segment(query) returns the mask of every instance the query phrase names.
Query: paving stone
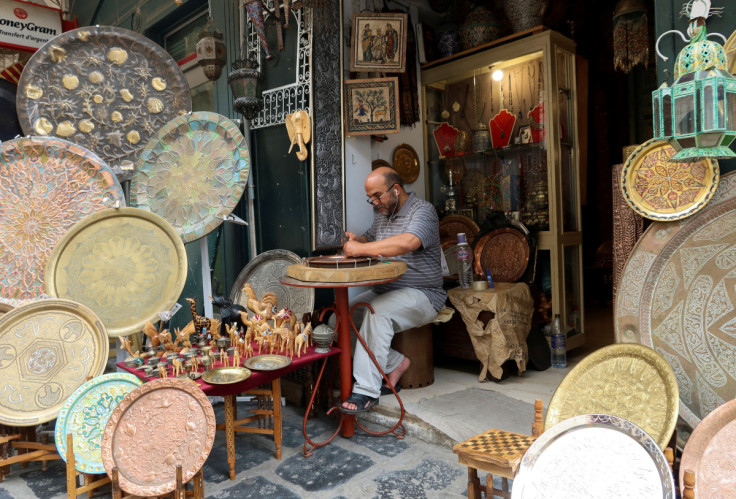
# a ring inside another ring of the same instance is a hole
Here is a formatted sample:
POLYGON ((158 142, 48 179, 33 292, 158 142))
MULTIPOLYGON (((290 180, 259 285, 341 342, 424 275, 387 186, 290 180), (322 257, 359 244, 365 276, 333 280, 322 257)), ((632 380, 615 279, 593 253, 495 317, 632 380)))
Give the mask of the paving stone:
POLYGON ((379 437, 372 436, 362 433, 356 433, 351 439, 353 443, 363 446, 380 455, 388 457, 395 457, 407 449, 408 449, 409 445, 405 440, 400 440, 391 435, 387 435, 379 437))
POLYGON ((244 479, 212 496, 207 496, 217 499, 234 498, 243 499, 250 498, 267 499, 271 498, 276 499, 299 499, 300 496, 290 491, 285 487, 275 484, 260 476, 257 476, 244 479))
POLYGON ((388 472, 376 479, 378 486, 376 498, 424 498, 428 497, 427 491, 433 492, 432 497, 436 497, 436 492, 445 489, 453 483, 463 472, 456 467, 452 467, 446 463, 430 459, 424 459, 419 465, 411 469, 388 472))
MULTIPOLYGON (((275 454, 275 448, 271 440, 272 449, 263 448, 259 439, 247 439, 245 434, 235 434, 235 454, 236 464, 235 468, 236 474, 259 465, 273 458, 275 454)), ((213 482, 218 483, 229 479, 229 468, 225 440, 225 436, 222 431, 218 431, 212 450, 204 466, 204 478, 206 482, 213 482)), ((249 437, 253 435, 246 435, 249 437)))
POLYGON ((328 446, 317 449, 312 457, 306 458, 302 454, 297 454, 287 459, 276 468, 276 474, 285 480, 301 487, 307 491, 322 491, 332 489, 349 481, 365 470, 373 466, 374 462, 370 457, 361 455, 345 449, 334 442, 328 446))
POLYGON ((20 478, 22 478, 37 497, 50 497, 56 494, 62 493, 66 494, 66 469, 64 461, 53 461, 49 463, 47 471, 42 471, 40 467, 39 463, 29 463, 29 470, 19 473, 20 478))

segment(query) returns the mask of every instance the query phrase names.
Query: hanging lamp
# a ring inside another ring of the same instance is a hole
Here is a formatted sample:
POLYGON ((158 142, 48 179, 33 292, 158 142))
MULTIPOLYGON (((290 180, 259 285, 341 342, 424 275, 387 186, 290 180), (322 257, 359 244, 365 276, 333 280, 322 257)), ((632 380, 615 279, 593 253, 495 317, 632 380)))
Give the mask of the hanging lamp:
POLYGON ((643 0, 620 0, 615 7, 613 18, 613 35, 614 69, 629 73, 636 64, 643 64, 646 69, 648 65, 649 52, 647 7, 643 0))

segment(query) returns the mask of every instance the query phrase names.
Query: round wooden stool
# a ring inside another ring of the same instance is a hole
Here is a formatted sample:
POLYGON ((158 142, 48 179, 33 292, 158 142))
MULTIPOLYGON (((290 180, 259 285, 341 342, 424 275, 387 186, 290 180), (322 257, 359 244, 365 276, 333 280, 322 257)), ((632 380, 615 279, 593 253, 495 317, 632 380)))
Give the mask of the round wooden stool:
POLYGON ((400 352, 407 357, 408 357, 411 363, 407 370, 399 380, 403 388, 418 388, 431 385, 434 381, 433 343, 432 330, 432 323, 403 331, 394 335, 392 342, 392 348, 400 352))

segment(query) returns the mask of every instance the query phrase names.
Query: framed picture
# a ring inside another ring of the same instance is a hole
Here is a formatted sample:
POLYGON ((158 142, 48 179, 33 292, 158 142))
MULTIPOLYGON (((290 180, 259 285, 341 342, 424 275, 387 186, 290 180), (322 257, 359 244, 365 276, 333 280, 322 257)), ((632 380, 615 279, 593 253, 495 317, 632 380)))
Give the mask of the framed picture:
POLYGON ((524 126, 520 126, 519 129, 519 133, 520 143, 524 144, 528 144, 532 142, 531 128, 528 124, 524 126))
POLYGON ((350 70, 356 72, 374 71, 387 72, 404 72, 406 68, 406 51, 408 20, 408 13, 376 13, 364 12, 353 14, 351 43, 350 70))
POLYGON ((345 130, 345 135, 349 136, 375 134, 398 133, 400 127, 399 118, 398 77, 345 80, 345 119, 346 123, 345 130))

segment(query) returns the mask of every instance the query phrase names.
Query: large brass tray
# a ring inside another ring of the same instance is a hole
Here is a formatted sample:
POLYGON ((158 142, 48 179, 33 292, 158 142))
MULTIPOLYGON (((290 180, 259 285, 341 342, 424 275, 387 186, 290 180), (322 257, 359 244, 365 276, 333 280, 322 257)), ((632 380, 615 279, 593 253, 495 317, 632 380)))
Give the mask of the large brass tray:
POLYGON ((621 178, 621 188, 624 199, 633 210, 645 217, 654 220, 667 221, 678 220, 689 216, 704 208, 714 194, 719 181, 719 163, 708 158, 693 162, 674 162, 669 160, 677 153, 667 141, 658 141, 651 139, 640 146, 626 159, 621 178))
POLYGON ((272 354, 265 354, 247 358, 244 363, 244 366, 250 369, 264 371, 277 370, 286 367, 291 364, 291 359, 285 356, 272 354))
POLYGON ((176 488, 176 466, 181 464, 184 483, 190 481, 203 465, 210 453, 214 441, 216 425, 214 412, 207 397, 197 385, 187 380, 167 378, 147 382, 127 395, 114 410, 105 427, 102 439, 102 459, 106 473, 110 476, 113 468, 118 467, 121 488, 127 493, 144 497, 165 495, 176 488))
POLYGON ((646 431, 663 448, 668 444, 676 424, 678 415, 678 387, 674 372, 665 359, 655 351, 645 346, 632 344, 616 344, 598 350, 586 357, 569 372, 552 396, 545 419, 545 430, 559 422, 577 415, 597 413, 614 415, 631 421, 646 431))
POLYGON ((202 380, 209 384, 234 384, 248 379, 251 375, 251 371, 244 367, 234 366, 232 367, 221 367, 205 371, 202 375, 202 380))
POLYGON ((179 297, 184 286, 187 272, 187 258, 183 242, 172 226, 159 216, 138 208, 106 209, 87 217, 72 227, 55 247, 46 269, 46 290, 50 295, 74 300, 87 305, 99 315, 111 337, 127 335, 141 330, 146 321, 157 321, 159 312, 169 310, 179 297))
POLYGON ((176 116, 192 110, 190 91, 185 78, 174 59, 162 48, 151 40, 135 32, 116 27, 102 26, 87 26, 66 32, 49 41, 34 54, 25 66, 18 83, 17 110, 23 131, 28 135, 51 135, 69 140, 94 151, 118 173, 132 173, 139 151, 162 126, 176 116))
POLYGON ((104 326, 98 316, 86 306, 67 300, 50 299, 36 301, 16 308, 0 317, 0 409, 0 424, 15 426, 33 426, 55 419, 68 397, 90 377, 95 377, 103 372, 108 358, 109 342, 104 326))
POLYGON ((400 175, 404 184, 409 184, 415 182, 419 176, 420 170, 420 165, 417 153, 410 144, 401 144, 394 149, 393 156, 393 167, 400 175))
POLYGON ((131 204, 150 211, 166 219, 177 231, 185 243, 190 242, 205 236, 220 225, 236 206, 242 195, 248 179, 250 160, 247 145, 237 125, 224 116, 210 112, 197 112, 175 118, 164 126, 142 151, 138 159, 137 170, 131 181, 131 204))

